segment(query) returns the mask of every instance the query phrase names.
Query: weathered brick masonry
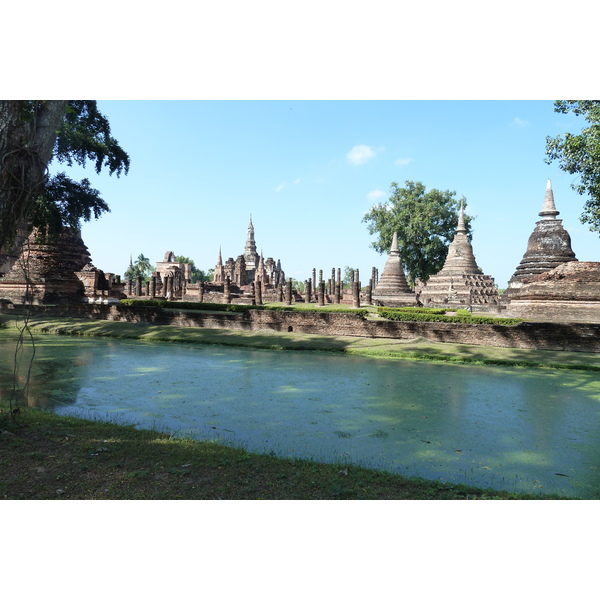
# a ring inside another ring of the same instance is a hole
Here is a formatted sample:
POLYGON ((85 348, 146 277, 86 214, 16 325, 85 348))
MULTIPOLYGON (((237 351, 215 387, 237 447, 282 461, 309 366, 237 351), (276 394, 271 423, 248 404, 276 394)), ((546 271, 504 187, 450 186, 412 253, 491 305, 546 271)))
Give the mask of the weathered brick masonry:
MULTIPOLYGON (((254 331, 265 330, 323 335, 340 335, 375 338, 408 339, 421 338, 438 342, 457 343, 514 348, 592 352, 600 352, 600 324, 590 323, 556 323, 526 322, 516 326, 482 325, 455 323, 439 323, 384 321, 370 321, 356 314, 328 313, 312 313, 276 311, 250 310, 243 313, 207 313, 166 310, 156 307, 136 307, 117 305, 76 304, 67 306, 32 306, 33 314, 64 317, 83 318, 130 322, 144 322, 161 325, 254 331)), ((5 309, 1 311, 5 314, 14 313, 17 309, 5 309)))

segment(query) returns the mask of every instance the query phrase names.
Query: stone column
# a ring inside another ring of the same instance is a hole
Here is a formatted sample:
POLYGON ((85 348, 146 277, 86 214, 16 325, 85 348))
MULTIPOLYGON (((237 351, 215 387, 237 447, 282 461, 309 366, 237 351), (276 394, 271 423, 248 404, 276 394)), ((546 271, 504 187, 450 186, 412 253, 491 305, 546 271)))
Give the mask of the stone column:
POLYGON ((142 277, 140 276, 138 276, 136 282, 136 295, 137 297, 141 297, 142 293, 142 277))
POLYGON ((327 286, 327 294, 330 295, 333 293, 332 284, 333 283, 331 279, 328 279, 327 286))
POLYGON ((204 301, 204 297, 205 285, 203 281, 199 281, 198 284, 198 294, 199 302, 203 302, 204 301))
POLYGON ((152 276, 150 282, 150 297, 153 298, 156 296, 156 276, 152 276))
POLYGON ((366 291, 366 304, 368 305, 372 305, 372 295, 373 283, 373 279, 370 279, 369 284, 366 291))
POLYGON ((150 296, 150 283, 151 282, 147 281, 145 283, 145 296, 150 296))
POLYGON ((335 289, 336 282, 335 273, 335 268, 332 268, 331 281, 331 288, 330 293, 333 294, 335 289))
POLYGON ((262 281, 259 281, 255 286, 255 301, 256 305, 262 305, 263 301, 262 300, 262 281))
POLYGON ((313 268, 312 273, 312 288, 315 292, 315 294, 317 289, 316 280, 316 270, 317 269, 313 268))
POLYGON ((230 304, 231 302, 230 281, 229 275, 225 280, 224 285, 224 303, 226 304, 230 304))
POLYGON ((286 291, 286 299, 285 301, 288 306, 292 304, 292 280, 290 277, 287 282, 286 291))
POLYGON ((133 280, 129 279, 127 281, 127 295, 130 296, 131 296, 133 291, 132 288, 132 281, 133 280))
POLYGON ((322 280, 319 284, 318 299, 318 305, 320 306, 324 306, 325 304, 325 284, 322 280))
POLYGON ((341 284, 339 280, 336 282, 335 293, 335 303, 340 305, 341 301, 341 284))
POLYGON ((252 305, 256 305, 257 303, 257 288, 258 286, 254 283, 256 282, 251 282, 250 287, 250 300, 252 305))
POLYGON ((323 281, 323 269, 319 270, 319 286, 323 281))
POLYGON ((305 288, 305 301, 309 303, 311 302, 312 298, 312 291, 311 280, 310 278, 306 281, 305 288))
POLYGON ((360 285, 358 281, 353 282, 353 308, 359 308, 360 306, 360 285))
POLYGON ((279 302, 283 302, 283 283, 284 282, 280 281, 277 288, 277 301, 279 302))

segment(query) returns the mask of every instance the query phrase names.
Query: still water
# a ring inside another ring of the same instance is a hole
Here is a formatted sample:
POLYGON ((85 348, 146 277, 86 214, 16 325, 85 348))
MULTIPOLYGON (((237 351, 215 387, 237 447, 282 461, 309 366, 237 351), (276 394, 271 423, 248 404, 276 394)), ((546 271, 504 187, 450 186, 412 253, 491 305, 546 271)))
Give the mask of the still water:
MULTIPOLYGON (((327 462, 347 462, 409 475, 512 491, 557 493, 588 498, 600 498, 600 378, 597 373, 512 368, 474 367, 374 359, 313 353, 262 351, 211 346, 191 347, 180 345, 42 335, 38 336, 29 403, 62 414, 107 419, 203 440, 216 440, 279 456, 311 458, 327 462)), ((0 331, 0 392, 5 399, 12 385, 12 352, 15 336, 0 331)))

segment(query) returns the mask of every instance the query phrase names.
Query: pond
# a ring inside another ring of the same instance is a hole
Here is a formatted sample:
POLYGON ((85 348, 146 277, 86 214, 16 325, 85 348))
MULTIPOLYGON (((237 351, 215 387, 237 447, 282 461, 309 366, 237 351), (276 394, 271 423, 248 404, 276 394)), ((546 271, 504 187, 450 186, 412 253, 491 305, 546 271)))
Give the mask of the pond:
MULTIPOLYGON (((365 358, 310 352, 278 352, 214 346, 199 346, 44 335, 36 337, 36 356, 33 366, 30 403, 62 414, 106 419, 202 440, 214 440, 284 457, 312 458, 325 462, 346 462, 412 476, 521 492, 557 493, 588 498, 600 498, 600 379, 596 373, 555 370, 469 366, 365 358)), ((0 333, 0 391, 5 399, 12 386, 14 335, 4 331, 0 333)), ((26 375, 26 361, 22 362, 20 377, 26 375)))

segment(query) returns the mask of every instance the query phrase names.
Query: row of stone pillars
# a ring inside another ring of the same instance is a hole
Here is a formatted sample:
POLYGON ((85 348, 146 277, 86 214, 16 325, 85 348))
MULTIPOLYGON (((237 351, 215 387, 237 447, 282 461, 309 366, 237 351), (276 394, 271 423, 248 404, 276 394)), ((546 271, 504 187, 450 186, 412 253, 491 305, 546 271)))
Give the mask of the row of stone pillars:
MULTIPOLYGON (((144 282, 142 277, 138 276, 135 282, 135 296, 139 297, 142 296, 153 298, 157 297, 157 276, 152 276, 149 281, 144 282)), ((174 277, 164 277, 162 282, 161 297, 172 298, 174 294, 174 277)), ((127 295, 129 296, 133 295, 133 280, 127 280, 127 295)), ((185 279, 182 283, 182 297, 187 293, 187 288, 185 279)))
MULTIPOLYGON (((321 306, 325 305, 325 295, 334 296, 334 303, 339 304, 343 296, 343 286, 341 278, 341 269, 337 268, 337 277, 335 268, 332 268, 331 277, 326 283, 323 279, 323 270, 319 270, 319 278, 317 283, 317 272, 313 267, 312 274, 312 278, 305 281, 305 296, 306 302, 311 302, 314 298, 317 304, 321 306)), ((359 307, 361 286, 359 269, 351 271, 351 277, 349 286, 352 294, 352 301, 353 307, 359 307)), ((379 277, 378 269, 372 267, 372 276, 366 289, 366 302, 368 305, 372 304, 372 291, 377 284, 379 277)))
MULTIPOLYGON (((286 305, 292 305, 292 280, 288 278, 287 283, 280 283, 276 288, 278 302, 284 302, 284 296, 286 305)), ((251 290, 250 292, 251 296, 250 300, 253 305, 262 305, 263 301, 262 294, 263 291, 261 282, 256 283, 252 282, 250 286, 251 290)), ((229 277, 225 277, 224 286, 223 302, 226 304, 231 304, 231 281, 229 277)), ((200 284, 199 291, 201 287, 203 295, 204 288, 203 284, 200 284)))

